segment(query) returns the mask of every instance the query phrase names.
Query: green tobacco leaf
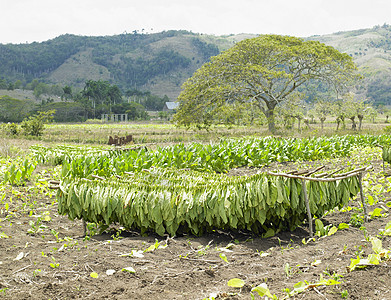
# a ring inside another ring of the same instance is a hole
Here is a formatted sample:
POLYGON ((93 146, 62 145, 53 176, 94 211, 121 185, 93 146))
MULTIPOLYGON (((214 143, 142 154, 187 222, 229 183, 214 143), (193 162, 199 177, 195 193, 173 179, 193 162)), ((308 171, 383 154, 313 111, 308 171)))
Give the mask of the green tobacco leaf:
POLYGON ((355 259, 351 259, 351 262, 349 266, 349 270, 352 271, 356 269, 357 264, 361 263, 360 262, 360 258, 358 257, 355 259))
POLYGON ((380 263, 380 259, 381 261, 380 255, 376 254, 369 254, 368 257, 368 262, 371 264, 377 265, 380 263))
POLYGON ((382 214, 381 213, 382 209, 381 208, 377 208, 372 212, 370 213, 370 217, 373 218, 378 217, 382 217, 382 214))
POLYGON ((367 199, 368 197, 368 204, 370 205, 374 205, 375 201, 373 197, 374 196, 368 195, 367 199))
POLYGON ((219 256, 221 259, 227 263, 229 263, 227 258, 225 254, 221 253, 220 252, 219 256))
POLYGON ((294 286, 294 292, 298 293, 302 293, 307 287, 307 284, 305 282, 301 281, 297 283, 294 286))
POLYGON ((388 222, 386 226, 384 231, 383 232, 384 235, 391 236, 391 221, 389 222, 388 222))
POLYGON ((120 271, 124 272, 128 272, 134 274, 132 273, 136 273, 135 269, 132 267, 128 267, 124 268, 120 271))
POLYGON ((379 239, 375 237, 373 237, 371 238, 372 250, 377 254, 381 254, 379 253, 383 252, 382 243, 383 242, 379 239))
POLYGON ((242 288, 245 284, 245 283, 242 279, 236 278, 232 278, 234 279, 229 280, 227 284, 228 286, 236 288, 242 288))
POLYGON ((265 232, 262 236, 262 238, 266 238, 273 237, 275 234, 275 230, 271 228, 269 228, 266 233, 265 232))
POLYGON ((9 236, 8 236, 3 232, 1 232, 0 235, 0 239, 3 238, 9 238, 9 236))
POLYGON ((257 292, 260 297, 262 297, 266 296, 271 299, 275 299, 274 298, 269 289, 266 283, 263 283, 255 287, 250 291, 255 292, 257 292))
POLYGON ((348 229, 350 226, 349 224, 344 223, 340 223, 338 226, 338 230, 348 229))
POLYGON ((338 231, 338 228, 336 226, 332 226, 329 231, 327 235, 330 236, 334 234, 338 231))
POLYGON ((320 236, 323 236, 324 234, 324 226, 323 222, 319 219, 316 219, 315 222, 315 228, 316 232, 319 232, 320 236))

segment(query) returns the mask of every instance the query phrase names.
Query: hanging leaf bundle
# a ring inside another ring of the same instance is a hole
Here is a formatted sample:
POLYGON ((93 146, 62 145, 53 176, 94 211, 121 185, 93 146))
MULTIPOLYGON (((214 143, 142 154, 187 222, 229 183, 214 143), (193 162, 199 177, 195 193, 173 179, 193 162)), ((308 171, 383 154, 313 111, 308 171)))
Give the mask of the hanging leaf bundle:
POLYGON ((382 157, 383 161, 387 162, 387 163, 391 164, 391 147, 387 146, 389 147, 383 147, 382 150, 382 157))
MULTIPOLYGON (((293 230, 302 223, 307 217, 301 181, 297 179, 270 175, 263 173, 250 176, 229 177, 219 174, 211 174, 188 170, 178 170, 154 168, 147 171, 137 171, 132 175, 125 175, 120 179, 113 177, 104 180, 72 178, 62 180, 58 194, 58 209, 60 214, 68 215, 70 219, 84 219, 85 221, 106 224, 118 223, 127 229, 138 229, 143 232, 152 231, 160 235, 167 233, 172 236, 178 233, 186 232, 198 235, 216 229, 244 229, 259 234, 271 229, 277 232, 281 230, 293 230)), ((323 182, 308 181, 306 186, 310 204, 310 210, 313 215, 320 217, 327 211, 337 207, 342 207, 359 192, 358 178, 354 176, 337 181, 323 182)))

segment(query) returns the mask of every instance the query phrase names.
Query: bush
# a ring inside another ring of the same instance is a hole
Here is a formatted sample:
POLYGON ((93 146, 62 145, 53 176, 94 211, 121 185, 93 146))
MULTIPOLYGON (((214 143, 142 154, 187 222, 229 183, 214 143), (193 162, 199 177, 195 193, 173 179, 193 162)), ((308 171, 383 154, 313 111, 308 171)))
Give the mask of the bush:
POLYGON ((8 135, 15 136, 13 135, 18 135, 19 131, 19 126, 17 124, 13 123, 6 123, 8 124, 3 124, 2 127, 3 132, 8 135))
POLYGON ((38 111, 38 115, 31 116, 27 118, 22 121, 21 126, 25 135, 35 136, 39 136, 43 135, 44 128, 44 124, 50 122, 53 118, 53 116, 55 112, 55 110, 49 110, 51 111, 39 112, 38 111))

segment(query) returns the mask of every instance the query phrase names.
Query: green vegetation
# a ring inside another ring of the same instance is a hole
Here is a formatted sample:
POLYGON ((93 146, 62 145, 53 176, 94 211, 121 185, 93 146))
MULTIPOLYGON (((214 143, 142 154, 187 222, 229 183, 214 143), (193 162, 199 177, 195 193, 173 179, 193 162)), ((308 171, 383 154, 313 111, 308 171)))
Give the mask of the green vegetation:
POLYGON ((12 98, 8 96, 0 96, 0 122, 21 122, 30 112, 34 106, 34 102, 30 100, 21 100, 12 98))
POLYGON ((180 106, 174 119, 178 124, 189 126, 195 124, 199 126, 209 126, 214 122, 213 117, 223 106, 229 106, 233 103, 251 103, 265 115, 269 129, 273 134, 276 130, 274 113, 276 106, 292 97, 300 86, 311 81, 320 81, 327 82, 330 86, 338 91, 342 90, 347 82, 358 78, 355 74, 356 68, 351 57, 319 42, 307 41, 294 37, 271 35, 263 35, 256 38, 245 40, 219 55, 212 58, 211 62, 205 64, 184 84, 183 89, 178 98, 180 106))
POLYGON ((178 144, 171 146, 159 147, 154 151, 145 148, 125 151, 110 149, 103 149, 88 147, 74 147, 60 146, 52 148, 37 146, 31 148, 32 154, 42 163, 48 163, 63 164, 63 177, 74 177, 87 178, 91 175, 105 176, 122 175, 126 172, 139 171, 153 167, 172 168, 189 168, 196 171, 203 171, 224 173, 233 168, 242 166, 259 167, 274 162, 315 160, 336 157, 344 157, 350 155, 357 146, 365 147, 391 143, 391 137, 387 135, 374 136, 368 135, 356 136, 342 136, 295 139, 284 139, 271 137, 259 138, 225 139, 215 144, 192 143, 188 145, 178 144))
MULTIPOLYGON (((214 228, 231 229, 246 229, 269 236, 281 230, 296 228, 306 217, 306 209, 303 201, 302 184, 299 180, 273 176, 262 173, 248 177, 229 177, 213 173, 226 171, 239 166, 261 166, 275 161, 304 160, 313 160, 350 155, 355 147, 364 147, 390 143, 390 136, 371 136, 367 135, 309 139, 280 139, 269 137, 262 139, 223 140, 216 145, 205 145, 194 143, 187 146, 180 144, 149 151, 142 149, 124 151, 86 147, 66 147, 62 146, 51 148, 33 146, 31 156, 41 163, 62 164, 62 180, 58 196, 59 212, 67 215, 72 219, 76 218, 108 226, 114 222, 118 222, 127 229, 136 228, 145 231, 153 230, 162 236, 166 231, 173 236, 177 231, 190 232, 197 235, 214 228), (206 171, 211 174, 200 173, 196 171, 206 171)), ((307 182, 311 213, 318 217, 337 206, 341 208, 358 192, 358 180, 355 176, 335 182, 307 182)), ((337 228, 327 228, 317 219, 316 229, 320 236, 333 234, 337 228)))

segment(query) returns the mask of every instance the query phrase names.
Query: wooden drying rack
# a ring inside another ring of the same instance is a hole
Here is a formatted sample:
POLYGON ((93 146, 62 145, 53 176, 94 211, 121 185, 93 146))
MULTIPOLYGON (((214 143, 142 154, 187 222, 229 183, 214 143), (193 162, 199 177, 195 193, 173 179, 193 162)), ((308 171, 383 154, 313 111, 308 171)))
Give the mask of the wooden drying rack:
MULTIPOLYGON (((306 181, 330 182, 345 179, 350 177, 357 176, 359 180, 360 196, 364 211, 364 219, 366 222, 368 218, 367 213, 367 206, 365 202, 363 190, 362 185, 362 173, 374 167, 371 166, 356 169, 340 174, 336 174, 345 168, 341 168, 330 173, 326 172, 317 174, 314 174, 325 168, 324 164, 323 166, 318 167, 318 168, 300 171, 292 171, 285 173, 281 173, 267 172, 265 173, 274 176, 280 176, 284 177, 297 179, 301 180, 309 225, 309 229, 310 237, 313 237, 313 219, 310 211, 309 200, 307 195, 306 186, 306 181), (313 175, 313 177, 309 176, 313 175)), ((54 185, 48 188, 55 189, 59 189, 60 181, 51 180, 49 183, 54 185)), ((96 175, 92 175, 92 177, 97 179, 104 180, 105 178, 96 175)), ((84 237, 86 234, 86 224, 83 218, 84 237)))
POLYGON ((362 185, 362 173, 374 167, 371 166, 356 169, 340 174, 336 174, 345 168, 341 168, 330 173, 326 172, 325 173, 315 174, 317 172, 325 168, 325 165, 318 167, 318 168, 300 171, 291 171, 287 173, 281 173, 267 172, 267 174, 274 176, 280 176, 284 177, 297 179, 301 180, 303 192, 307 213, 309 228, 310 237, 313 237, 313 220, 310 209, 309 202, 306 189, 306 181, 329 182, 345 179, 350 177, 357 176, 359 181, 360 196, 364 211, 364 221, 367 221, 368 218, 367 213, 367 206, 365 202, 363 190, 362 185), (309 177, 310 175, 314 175, 313 177, 309 177))

